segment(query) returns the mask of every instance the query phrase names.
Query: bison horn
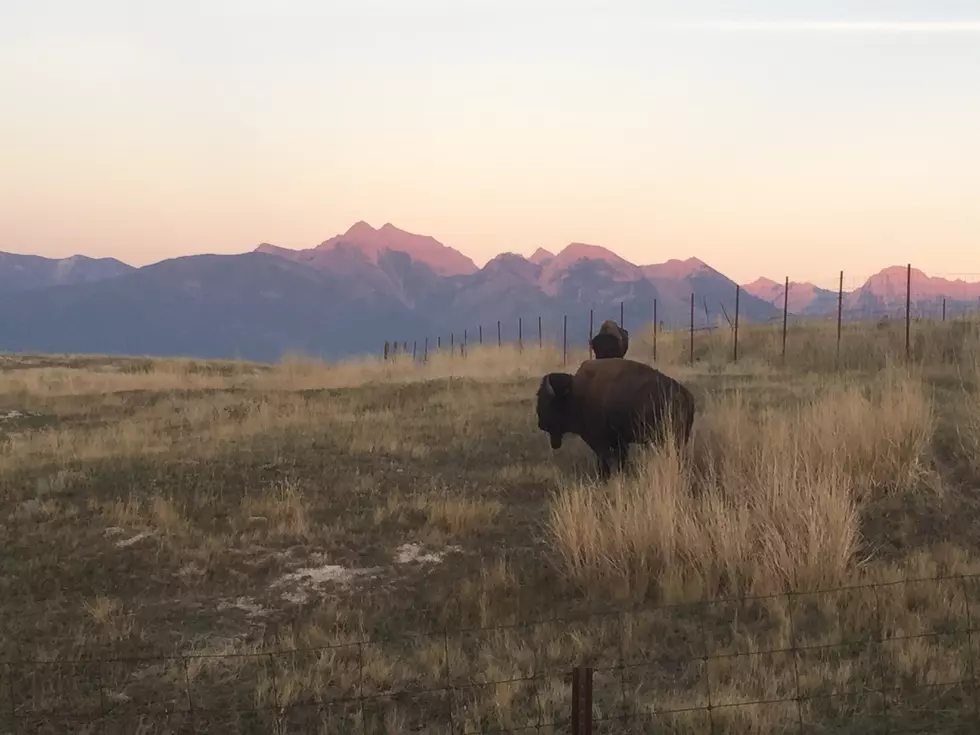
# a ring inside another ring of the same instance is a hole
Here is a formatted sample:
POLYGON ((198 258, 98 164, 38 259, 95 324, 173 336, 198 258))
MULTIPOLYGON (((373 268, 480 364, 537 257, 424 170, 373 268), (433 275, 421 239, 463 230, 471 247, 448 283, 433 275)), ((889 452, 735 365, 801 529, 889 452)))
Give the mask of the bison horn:
POLYGON ((555 397, 555 391, 550 381, 550 375, 545 375, 542 381, 542 385, 545 391, 545 394, 550 397, 555 397))

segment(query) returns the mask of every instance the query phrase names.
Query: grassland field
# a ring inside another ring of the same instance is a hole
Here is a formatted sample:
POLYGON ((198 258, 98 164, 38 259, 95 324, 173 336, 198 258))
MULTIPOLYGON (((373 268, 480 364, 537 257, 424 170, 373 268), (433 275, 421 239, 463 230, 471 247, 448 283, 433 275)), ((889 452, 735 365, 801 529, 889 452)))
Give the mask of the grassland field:
MULTIPOLYGON (((533 395, 544 372, 563 369, 561 347, 470 347, 464 356, 432 352, 424 365, 404 356, 330 364, 293 356, 276 365, 103 357, 0 355, 0 732, 163 733, 167 732, 456 733, 508 728, 515 732, 566 732, 569 706, 568 669, 594 663, 596 732, 777 733, 977 732, 977 636, 961 633, 980 619, 980 579, 895 582, 980 573, 980 333, 977 322, 914 323, 911 360, 905 361, 904 324, 846 324, 838 355, 835 323, 794 324, 781 360, 779 327, 743 327, 735 365, 728 330, 696 334, 695 361, 689 365, 687 332, 659 334, 657 367, 691 387, 699 406, 692 441, 683 450, 633 451, 631 467, 606 485, 596 484, 592 453, 575 437, 556 453, 536 426, 533 395), (615 720, 625 711, 673 710, 658 717, 615 720), (758 598, 685 608, 687 602, 758 598), (406 699, 382 697, 405 689, 417 692, 406 699), (725 652, 778 651, 726 658, 725 652), (317 701, 353 700, 318 709, 317 701)), ((650 335, 631 330, 630 358, 651 362, 650 335)), ((569 373, 588 355, 581 344, 568 354, 569 373)))

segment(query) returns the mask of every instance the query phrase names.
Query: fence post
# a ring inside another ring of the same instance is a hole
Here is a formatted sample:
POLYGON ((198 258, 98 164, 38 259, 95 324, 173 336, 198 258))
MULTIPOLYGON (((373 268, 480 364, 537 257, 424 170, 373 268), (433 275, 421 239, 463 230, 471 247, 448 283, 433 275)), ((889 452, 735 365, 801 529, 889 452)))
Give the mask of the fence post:
POLYGON ((694 365, 694 325, 695 295, 692 291, 690 302, 690 363, 694 365))
POLYGON ((942 321, 945 322, 946 320, 946 299, 944 296, 942 304, 942 321))
POLYGON ((542 325, 542 319, 540 314, 537 319, 538 323, 538 337, 539 349, 543 348, 542 325))
POLYGON ((589 320, 589 336, 588 340, 589 356, 591 360, 594 357, 592 347, 592 343, 594 328, 594 324, 593 319, 594 309, 590 307, 589 320))
POLYGON ((441 351, 441 335, 440 335, 438 336, 437 337, 437 351, 441 351))
POLYGON ((787 328, 788 308, 788 297, 789 281, 788 276, 785 277, 784 294, 783 327, 782 330, 782 344, 781 359, 784 364, 785 362, 787 328))
POLYGON ((454 334, 455 333, 451 332, 450 337, 450 354, 451 358, 454 357, 455 351, 454 334))
POLYGON ((522 321, 522 317, 519 317, 518 326, 518 345, 519 351, 523 352, 523 336, 522 321))
POLYGON ((389 350, 390 346, 388 340, 385 340, 384 345, 383 358, 386 362, 389 358, 389 350))
POLYGON ((907 264, 907 269, 906 307, 906 327, 905 342, 906 356, 907 360, 910 359, 910 316, 911 294, 911 264, 907 264))
POLYGON ((739 317, 740 295, 740 286, 738 283, 736 287, 735 312, 734 317, 734 328, 733 351, 733 363, 737 363, 738 357, 738 339, 739 317))
POLYGON ((567 314, 563 316, 563 365, 567 364, 567 314))
POLYGON ((624 301, 621 301, 620 310, 620 323, 619 325, 622 329, 624 326, 624 301))
POLYGON ((460 353, 461 357, 464 357, 468 339, 468 330, 464 328, 463 341, 461 344, 461 351, 460 353))
POLYGON ((480 324, 479 327, 479 343, 481 347, 483 344, 483 337, 482 324, 480 324))
POLYGON ((412 352, 413 360, 413 364, 416 360, 417 354, 417 340, 413 340, 413 348, 412 352))
POLYGON ((655 363, 657 359, 657 334, 658 328, 657 305, 657 299, 654 297, 653 304, 653 359, 655 363))
POLYGON ((501 331, 501 324, 499 319, 497 323, 498 348, 502 346, 501 331))
POLYGON ((839 364, 841 340, 842 309, 843 291, 843 269, 840 273, 838 306, 837 315, 837 352, 836 357, 839 364))
POLYGON ((425 337, 424 341, 424 345, 423 362, 427 363, 428 348, 428 344, 429 342, 428 337, 425 337))
POLYGON ((593 683, 593 671, 591 667, 575 667, 572 672, 572 688, 571 729, 572 735, 591 735, 593 715, 592 705, 593 683))

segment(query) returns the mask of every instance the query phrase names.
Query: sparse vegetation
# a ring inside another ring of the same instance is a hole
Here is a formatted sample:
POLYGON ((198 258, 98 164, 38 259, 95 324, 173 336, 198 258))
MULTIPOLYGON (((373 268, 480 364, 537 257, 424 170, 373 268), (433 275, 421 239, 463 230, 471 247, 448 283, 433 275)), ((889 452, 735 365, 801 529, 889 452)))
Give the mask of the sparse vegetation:
MULTIPOLYGON (((778 732, 802 719, 826 730, 845 721, 852 732, 885 732, 883 711, 911 722, 925 706, 947 732, 971 732, 974 642, 952 634, 980 610, 980 587, 970 580, 893 585, 894 580, 979 572, 980 338, 971 323, 915 324, 912 365, 904 364, 904 326, 846 325, 838 362, 835 324, 793 325, 783 366, 776 327, 743 327, 740 361, 732 365, 729 332, 696 335, 695 365, 688 365, 688 333, 658 334, 658 365, 693 389, 699 404, 694 436, 687 448, 635 453, 628 473, 596 485, 591 452, 575 439, 555 454, 535 425, 532 399, 542 372, 561 368, 561 347, 469 347, 466 357, 431 353, 427 365, 413 364, 410 354, 332 366, 294 356, 279 365, 98 358, 4 357, 0 366, 0 660, 16 664, 0 671, 0 732, 14 704, 23 731, 36 716, 54 733, 65 724, 31 710, 110 711, 127 732, 275 731, 274 721, 304 732, 397 732, 453 720, 456 731, 531 725, 568 717, 567 668, 585 659, 597 665, 595 712, 604 719, 631 710, 702 708, 708 675, 716 732, 778 732), (456 691, 334 707, 329 723, 309 702, 407 689, 439 689, 450 679, 456 691), (185 708, 188 684, 203 716, 138 715, 153 706, 185 708), (930 691, 844 696, 866 688, 885 690, 903 683, 936 686, 930 691), (882 632, 899 639, 887 644, 824 648, 882 632), (792 647, 802 653, 724 658, 726 652, 792 647), (684 602, 749 595, 759 599, 687 609, 684 602), (784 706, 723 707, 727 704, 796 697, 784 706), (818 596, 814 590, 881 583, 818 596), (97 656, 113 663, 60 663, 97 656), (569 620, 516 628, 524 620, 569 620), (627 612, 583 615, 610 606, 627 612), (178 652, 189 658, 143 660, 178 652), (99 704, 98 676, 108 704, 99 704)), ((662 717, 683 732, 705 732, 703 710, 662 717)), ((639 329, 630 331, 630 358, 649 359, 653 344, 639 329)), ((581 347, 568 355, 570 372, 586 354, 581 347)))

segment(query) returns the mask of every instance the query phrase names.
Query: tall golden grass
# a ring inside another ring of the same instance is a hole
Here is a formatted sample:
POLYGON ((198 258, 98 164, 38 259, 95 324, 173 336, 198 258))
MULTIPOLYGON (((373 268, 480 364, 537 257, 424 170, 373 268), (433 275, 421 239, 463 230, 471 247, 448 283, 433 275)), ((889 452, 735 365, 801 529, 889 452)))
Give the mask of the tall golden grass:
POLYGON ((828 385, 823 393, 799 405, 753 410, 740 393, 709 398, 701 408, 691 443, 681 450, 672 443, 641 455, 633 473, 620 476, 605 488, 577 482, 558 491, 550 515, 548 531, 564 572, 582 588, 596 594, 645 595, 652 591, 669 601, 722 594, 765 594, 789 588, 812 589, 837 585, 854 572, 861 543, 861 512, 876 497, 919 487, 929 472, 935 410, 920 378, 899 368, 890 368, 868 389, 843 379, 828 385))

